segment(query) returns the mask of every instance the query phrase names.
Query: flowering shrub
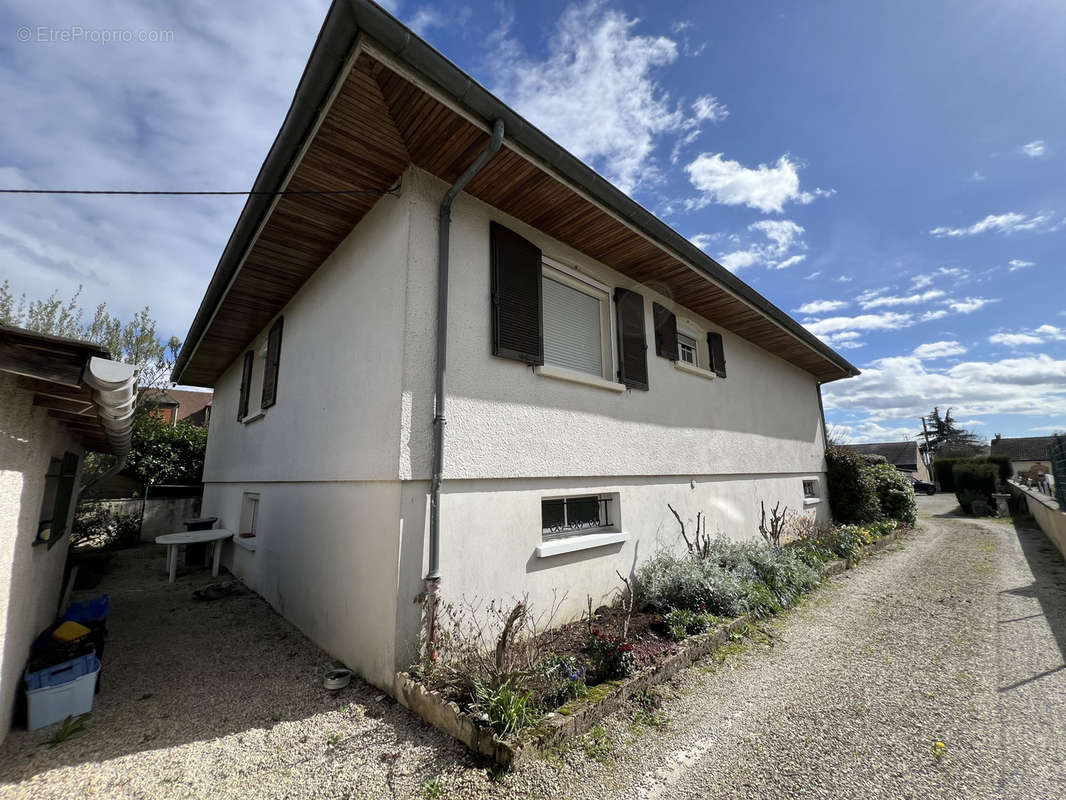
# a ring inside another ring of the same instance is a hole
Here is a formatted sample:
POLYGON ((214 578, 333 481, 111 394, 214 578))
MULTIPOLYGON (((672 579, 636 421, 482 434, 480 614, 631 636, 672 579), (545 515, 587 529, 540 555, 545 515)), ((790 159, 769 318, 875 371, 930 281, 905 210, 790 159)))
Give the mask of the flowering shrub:
POLYGON ((698 611, 676 608, 671 610, 664 615, 664 622, 671 637, 675 640, 680 640, 686 637, 704 632, 716 621, 716 617, 703 610, 698 611))
POLYGON ((612 680, 626 677, 632 673, 635 665, 632 646, 619 637, 599 630, 593 630, 586 649, 593 663, 595 671, 599 680, 612 680))
POLYGON ((586 684, 587 671, 585 666, 578 664, 574 657, 559 656, 554 654, 545 658, 545 677, 551 687, 549 694, 552 705, 562 705, 572 700, 580 698, 587 694, 588 688, 586 684))

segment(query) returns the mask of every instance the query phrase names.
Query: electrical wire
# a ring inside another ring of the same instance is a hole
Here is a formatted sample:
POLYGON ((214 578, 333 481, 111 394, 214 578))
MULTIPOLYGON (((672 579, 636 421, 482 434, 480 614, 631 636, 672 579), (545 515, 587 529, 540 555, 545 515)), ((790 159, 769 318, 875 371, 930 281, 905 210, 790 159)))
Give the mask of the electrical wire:
POLYGON ((17 195, 93 195, 116 196, 326 196, 398 194, 402 182, 397 182, 394 186, 386 189, 297 190, 261 191, 250 190, 242 191, 198 191, 142 190, 80 189, 22 189, 0 188, 0 194, 17 195))

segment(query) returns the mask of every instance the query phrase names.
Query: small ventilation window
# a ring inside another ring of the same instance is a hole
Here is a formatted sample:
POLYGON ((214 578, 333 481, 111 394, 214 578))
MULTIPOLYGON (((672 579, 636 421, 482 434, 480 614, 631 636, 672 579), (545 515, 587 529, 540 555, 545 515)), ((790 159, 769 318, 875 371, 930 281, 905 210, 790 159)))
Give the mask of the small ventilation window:
POLYGON ((547 539, 605 530, 611 528, 614 497, 607 495, 584 495, 578 496, 555 498, 546 498, 542 500, 542 535, 547 539))

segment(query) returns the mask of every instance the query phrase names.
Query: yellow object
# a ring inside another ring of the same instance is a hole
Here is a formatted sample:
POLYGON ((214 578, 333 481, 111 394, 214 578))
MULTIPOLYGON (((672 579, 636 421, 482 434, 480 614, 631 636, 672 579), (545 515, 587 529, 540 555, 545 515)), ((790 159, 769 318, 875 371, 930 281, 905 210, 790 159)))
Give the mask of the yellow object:
POLYGON ((56 628, 51 635, 54 640, 60 642, 71 642, 83 637, 90 633, 90 629, 76 622, 70 621, 66 621, 56 628))

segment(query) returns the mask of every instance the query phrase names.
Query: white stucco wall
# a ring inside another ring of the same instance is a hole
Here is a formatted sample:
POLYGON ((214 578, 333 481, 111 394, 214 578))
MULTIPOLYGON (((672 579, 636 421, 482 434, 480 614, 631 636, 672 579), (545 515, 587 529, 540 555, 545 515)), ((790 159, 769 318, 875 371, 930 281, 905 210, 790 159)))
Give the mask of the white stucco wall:
POLYGON ((0 372, 0 740, 9 730, 17 692, 21 691, 21 674, 26 665, 30 645, 37 634, 54 620, 62 588, 61 583, 70 539, 69 533, 51 549, 31 546, 36 537, 47 473, 52 458, 61 458, 66 451, 80 452, 65 429, 47 415, 47 409, 33 406, 33 394, 17 388, 17 378, 0 372))
MULTIPOLYGON (((824 452, 816 382, 814 377, 466 195, 456 202, 452 232, 445 485, 442 507, 442 566, 445 593, 500 597, 527 595, 538 608, 550 603, 553 591, 566 595, 562 616, 579 614, 587 593, 606 601, 619 584, 615 569, 625 574, 659 544, 680 545, 668 501, 688 520, 700 510, 709 515, 708 531, 744 540, 756 535, 760 500, 803 510, 802 480, 823 480, 824 452), (636 289, 645 296, 650 391, 613 392, 537 375, 525 365, 491 356, 488 222, 494 218, 537 243, 546 254, 610 286, 636 289), (541 497, 588 492, 616 493, 627 543, 539 559, 541 497), (708 380, 682 372, 654 354, 651 302, 674 308, 682 324, 723 333, 729 378, 708 380)), ((425 572, 435 349, 437 206, 445 184, 414 168, 404 175, 402 198, 384 197, 286 307, 277 405, 250 425, 235 422, 241 363, 233 363, 217 384, 207 455, 203 511, 236 530, 244 491, 260 492, 260 520, 255 553, 228 544, 225 563, 324 648, 382 686, 395 666, 407 665, 417 638, 420 593, 425 572)), ((826 503, 805 507, 825 519, 826 503)))
MULTIPOLYGON (((409 199, 385 196, 378 203, 285 307, 277 403, 253 423, 236 422, 242 364, 234 361, 215 387, 205 467, 202 515, 220 517, 219 525, 238 532, 244 492, 260 494, 259 519, 254 553, 228 543, 222 562, 322 647, 382 687, 392 686, 400 524, 398 466, 409 199)), ((251 344, 258 354, 269 330, 269 324, 251 344)), ((259 393, 253 384, 252 410, 258 407, 259 393)))

